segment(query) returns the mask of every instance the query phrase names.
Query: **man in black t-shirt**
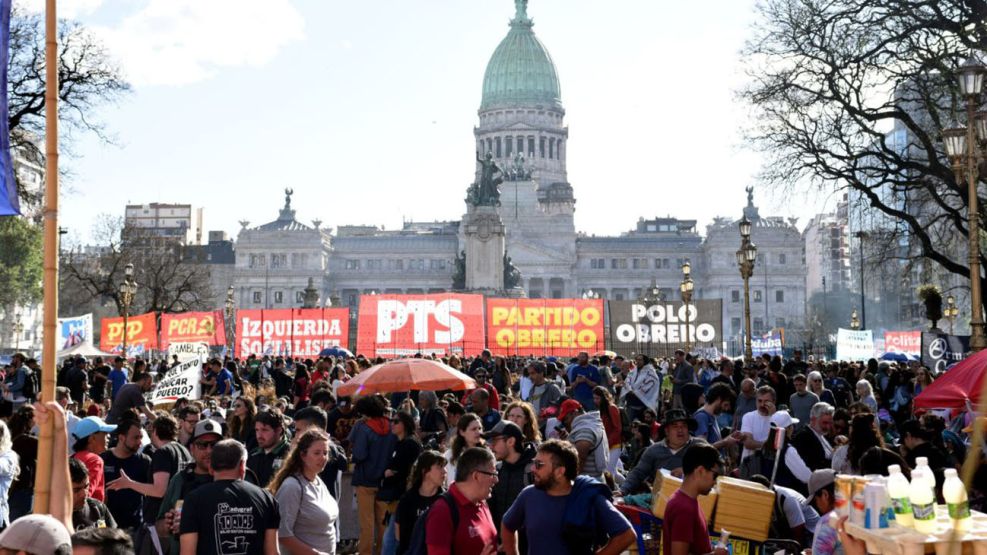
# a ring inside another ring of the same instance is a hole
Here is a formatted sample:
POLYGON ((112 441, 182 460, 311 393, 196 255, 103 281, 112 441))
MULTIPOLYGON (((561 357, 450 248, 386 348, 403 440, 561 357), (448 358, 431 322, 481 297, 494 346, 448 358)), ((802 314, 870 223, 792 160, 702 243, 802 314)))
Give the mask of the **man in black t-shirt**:
POLYGON ((180 523, 180 544, 182 553, 204 555, 227 554, 260 555, 278 553, 277 531, 280 524, 280 517, 277 503, 271 493, 243 480, 246 470, 246 450, 237 440, 223 440, 213 446, 210 460, 214 482, 197 488, 186 496, 180 523))
POLYGON ((170 480, 165 494, 161 501, 157 516, 157 532, 160 538, 170 538, 170 546, 169 553, 178 553, 180 549, 178 539, 178 526, 181 516, 179 501, 183 503, 190 492, 201 486, 212 483, 211 466, 211 451, 213 446, 223 438, 220 423, 210 419, 200 420, 196 426, 191 440, 189 444, 194 462, 190 463, 170 480))
POLYGON ((73 493, 72 520, 74 531, 95 527, 117 527, 113 517, 106 505, 96 499, 87 496, 90 484, 88 471, 85 465, 79 460, 75 458, 69 458, 69 469, 73 493))
POLYGON ((251 452, 247 462, 247 466, 257 479, 256 483, 262 487, 266 487, 274 475, 280 468, 287 457, 290 445, 284 427, 284 419, 280 412, 272 409, 258 412, 254 419, 255 433, 258 447, 251 452))
POLYGON ((151 465, 151 458, 138 452, 141 446, 142 435, 139 422, 127 419, 118 424, 116 432, 117 440, 116 445, 110 450, 103 452, 100 456, 104 462, 104 474, 106 486, 106 504, 120 528, 135 536, 136 530, 140 528, 143 522, 143 509, 144 491, 148 491, 154 485, 149 482, 149 472, 151 465), (125 477, 135 485, 131 488, 122 487, 126 480, 118 480, 125 477))
POLYGON ((135 374, 134 383, 126 384, 119 391, 107 416, 107 423, 117 423, 124 414, 132 409, 136 409, 139 413, 143 413, 150 420, 154 419, 155 415, 148 407, 144 395, 154 388, 153 377, 148 373, 135 374))

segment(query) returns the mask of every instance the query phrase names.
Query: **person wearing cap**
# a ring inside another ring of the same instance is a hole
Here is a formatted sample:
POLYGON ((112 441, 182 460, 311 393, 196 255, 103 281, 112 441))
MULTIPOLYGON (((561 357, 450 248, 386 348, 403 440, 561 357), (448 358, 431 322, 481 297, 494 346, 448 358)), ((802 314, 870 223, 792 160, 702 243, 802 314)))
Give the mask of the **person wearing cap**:
POLYGON ((691 437, 697 426, 697 422, 682 410, 678 409, 671 409, 666 412, 662 425, 665 436, 663 440, 647 448, 641 456, 640 461, 626 477, 620 488, 621 492, 625 495, 636 493, 639 487, 652 480, 660 469, 670 470, 674 475, 682 477, 683 471, 683 457, 688 448, 695 444, 706 444, 704 439, 691 437))
POLYGON ((177 508, 178 501, 184 502, 187 494, 204 485, 212 482, 211 465, 211 454, 213 446, 223 438, 221 425, 213 420, 205 418, 196 425, 190 445, 193 462, 189 463, 183 470, 175 474, 168 483, 167 489, 160 503, 155 522, 158 535, 163 538, 170 536, 171 543, 169 553, 174 554, 179 552, 178 530, 182 510, 177 508))
POLYGON ((753 475, 750 480, 761 485, 766 488, 775 492, 777 497, 776 506, 781 511, 775 511, 772 518, 772 537, 791 539, 795 540, 804 548, 810 547, 812 538, 811 532, 818 526, 819 514, 809 503, 806 497, 796 490, 782 486, 776 483, 772 485, 769 479, 763 475, 753 475))
POLYGON ((7 553, 33 555, 73 555, 72 539, 64 524, 52 516, 45 514, 29 514, 17 519, 0 534, 0 551, 7 553))
POLYGON ((533 361, 528 364, 528 376, 531 381, 531 386, 523 400, 531 404, 536 414, 540 414, 543 409, 558 402, 562 395, 562 393, 558 386, 551 382, 547 381, 547 369, 544 363, 537 361, 533 361))
POLYGON ((88 468, 90 481, 88 496, 101 501, 105 501, 104 476, 104 464, 100 454, 107 450, 107 434, 116 430, 117 426, 106 424, 101 418, 94 416, 83 418, 77 425, 72 435, 75 442, 73 446, 74 453, 72 457, 83 463, 88 468))
POLYGON ((589 476, 602 481, 604 471, 606 471, 609 458, 609 451, 605 427, 598 411, 585 412, 580 401, 573 399, 568 399, 561 404, 558 419, 566 433, 559 432, 577 449, 579 456, 579 474, 589 476))
POLYGON ((837 529, 830 524, 830 514, 835 508, 835 480, 837 473, 834 469, 825 468, 814 471, 809 479, 807 503, 811 505, 821 516, 813 532, 812 551, 813 555, 833 555, 841 550, 841 544, 837 529))
POLYGON ((533 444, 525 444, 522 428, 510 421, 502 420, 490 431, 483 434, 487 444, 494 454, 497 461, 498 483, 494 485, 489 503, 495 524, 499 530, 502 517, 523 489, 532 483, 531 472, 531 463, 535 456, 535 450, 533 444))
POLYGON ((709 531, 705 516, 698 502, 698 496, 709 494, 722 470, 722 462, 718 451, 707 443, 702 443, 683 448, 682 463, 682 485, 668 500, 662 525, 663 552, 667 555, 728 555, 727 547, 719 545, 715 548, 711 544, 709 531))
POLYGON ((775 473, 775 456, 780 457, 775 476, 774 483, 797 491, 801 494, 806 493, 806 485, 812 472, 803 460, 796 449, 789 443, 794 427, 798 420, 793 418, 787 411, 777 411, 770 419, 771 428, 768 439, 763 444, 760 450, 740 464, 741 477, 746 479, 751 476, 759 474, 769 476, 775 473), (774 434, 784 434, 780 453, 776 452, 774 434))

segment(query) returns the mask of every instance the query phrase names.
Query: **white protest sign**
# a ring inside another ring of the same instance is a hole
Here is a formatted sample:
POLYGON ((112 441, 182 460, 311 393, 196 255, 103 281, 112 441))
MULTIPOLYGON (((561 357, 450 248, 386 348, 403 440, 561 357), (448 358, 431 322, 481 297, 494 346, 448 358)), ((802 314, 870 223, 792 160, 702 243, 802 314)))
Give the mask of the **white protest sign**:
POLYGON ((862 361, 874 357, 874 342, 872 330, 852 330, 840 328, 837 335, 836 356, 837 360, 856 361, 862 361))
POLYGON ((169 344, 168 353, 169 357, 177 355, 179 362, 195 358, 203 361, 209 358, 209 346, 204 342, 176 343, 169 344))
POLYGON ((200 379, 202 368, 202 361, 198 358, 191 358, 170 369, 151 393, 150 400, 152 404, 174 403, 180 398, 197 399, 201 398, 201 388, 200 379))

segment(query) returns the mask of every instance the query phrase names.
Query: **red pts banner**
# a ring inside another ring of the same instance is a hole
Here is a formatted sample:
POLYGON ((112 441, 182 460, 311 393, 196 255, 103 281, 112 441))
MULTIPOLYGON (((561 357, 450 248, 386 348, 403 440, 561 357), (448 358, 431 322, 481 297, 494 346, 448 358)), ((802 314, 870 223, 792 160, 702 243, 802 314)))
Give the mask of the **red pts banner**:
MULTIPOLYGON (((126 342, 128 351, 127 356, 141 355, 157 348, 157 337, 156 314, 152 312, 137 316, 130 316, 127 320, 126 342)), ((101 328, 100 347, 103 351, 117 353, 121 353, 124 335, 124 320, 121 316, 117 318, 105 318, 101 320, 101 328)))
POLYGON ((237 320, 235 356, 244 357, 250 354, 301 357, 317 357, 322 350, 329 347, 344 345, 348 338, 349 330, 349 312, 347 308, 309 309, 237 310, 237 320))
POLYGON ((921 331, 885 331, 885 352, 897 352, 918 357, 921 356, 921 331))
POLYGON ((360 301, 357 346, 358 352, 370 357, 396 357, 418 354, 477 354, 484 348, 483 295, 459 294, 432 294, 428 295, 362 295, 360 301))
POLYGON ((167 350, 171 343, 205 342, 210 345, 220 346, 226 344, 225 333, 225 326, 222 311, 218 310, 209 312, 193 312, 174 314, 161 314, 161 331, 160 346, 161 350, 167 350))
POLYGON ((581 351, 593 352, 605 349, 603 313, 603 300, 563 299, 520 299, 488 298, 486 302, 487 344, 493 354, 504 355, 538 356, 543 355, 572 356, 581 351))

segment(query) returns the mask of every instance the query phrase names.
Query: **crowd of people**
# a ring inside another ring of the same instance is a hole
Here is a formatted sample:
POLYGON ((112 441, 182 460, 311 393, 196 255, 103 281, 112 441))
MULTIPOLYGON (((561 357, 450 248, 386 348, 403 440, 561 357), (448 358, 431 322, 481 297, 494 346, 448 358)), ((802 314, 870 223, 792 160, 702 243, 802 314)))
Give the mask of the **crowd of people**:
MULTIPOLYGON (((789 539, 819 555, 860 549, 832 520, 835 474, 885 474, 895 464, 906 474, 926 460, 941 487, 945 470, 960 468, 970 443, 971 414, 913 413, 911 400, 936 377, 917 363, 817 361, 766 355, 752 360, 706 359, 678 350, 669 358, 580 353, 574 359, 499 357, 485 351, 474 357, 416 355, 436 359, 474 378, 477 388, 466 391, 404 391, 351 398, 337 394, 338 387, 380 361, 359 357, 303 359, 266 356, 206 361, 199 399, 180 399, 165 410, 146 403, 147 394, 178 360, 66 359, 58 369, 56 399, 37 402, 41 369, 20 353, 4 370, 0 425, 0 552, 143 554, 409 554, 622 553, 638 540, 625 508, 652 508, 656 477, 663 473, 683 479, 681 488, 668 502, 662 536, 665 554, 714 553, 698 499, 724 474, 759 483, 775 492, 778 508, 771 519, 771 537, 789 539), (55 426, 55 452, 50 515, 32 515, 40 426, 49 421, 55 426), (340 512, 355 511, 359 537, 342 537, 340 512)), ((976 453, 980 463, 969 496, 972 509, 983 510, 987 500, 987 450, 976 453)))

